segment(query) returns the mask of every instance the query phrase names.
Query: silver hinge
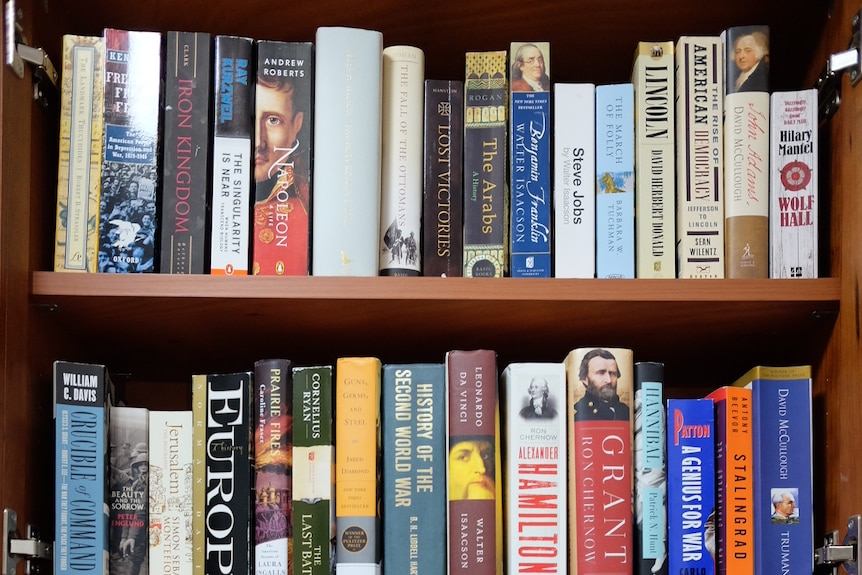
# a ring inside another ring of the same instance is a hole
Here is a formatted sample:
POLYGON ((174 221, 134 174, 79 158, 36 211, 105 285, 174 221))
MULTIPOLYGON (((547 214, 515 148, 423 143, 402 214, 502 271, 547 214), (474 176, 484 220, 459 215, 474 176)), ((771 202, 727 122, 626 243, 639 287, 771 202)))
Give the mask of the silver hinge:
POLYGON ((862 516, 854 515, 848 519, 847 532, 841 544, 837 544, 838 538, 838 531, 833 531, 824 535, 824 546, 815 550, 815 571, 838 575, 839 566, 844 566, 849 575, 859 575, 858 568, 858 562, 862 556, 860 549, 859 527, 862 516))
POLYGON ((818 91, 819 109, 819 118, 821 123, 831 118, 836 112, 841 102, 841 85, 844 72, 848 73, 853 87, 862 79, 862 9, 853 16, 851 24, 851 39, 847 50, 831 55, 828 59, 824 69, 817 81, 816 86, 818 91))
POLYGON ((20 79, 24 77, 24 63, 30 64, 33 68, 33 79, 34 99, 44 106, 48 105, 50 96, 56 93, 58 89, 59 74, 45 51, 41 48, 35 48, 28 45, 20 22, 22 15, 21 11, 16 8, 15 0, 7 0, 4 13, 5 33, 5 57, 6 63, 20 79))
POLYGON ((25 574, 36 574, 40 572, 40 565, 36 560, 44 560, 51 561, 53 557, 52 543, 40 541, 38 529, 28 524, 26 538, 21 539, 17 529, 17 513, 11 509, 4 509, 3 516, 4 529, 3 536, 2 575, 15 575, 18 561, 23 558, 25 562, 25 574))

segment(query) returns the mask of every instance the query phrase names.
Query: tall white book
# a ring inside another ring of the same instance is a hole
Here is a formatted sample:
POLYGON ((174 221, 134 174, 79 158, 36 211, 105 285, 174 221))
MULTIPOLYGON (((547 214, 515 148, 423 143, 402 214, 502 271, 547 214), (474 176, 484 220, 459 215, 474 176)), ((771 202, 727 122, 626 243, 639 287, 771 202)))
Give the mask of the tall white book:
POLYGON ((314 106, 319 112, 315 117, 314 134, 312 275, 331 276, 378 276, 378 235, 381 202, 382 34, 376 31, 345 27, 319 27, 316 34, 315 87, 314 106))
POLYGON ((424 53, 418 47, 399 45, 383 49, 382 176, 382 190, 379 247, 380 251, 379 260, 380 276, 417 276, 421 274, 421 228, 423 204, 424 129, 424 53))
POLYGON ((553 114, 554 130, 554 181, 553 185, 554 211, 553 257, 554 263, 554 278, 595 278, 596 177, 595 138, 595 85, 591 83, 555 83, 554 88, 553 114))
POLYGON ((771 96, 771 116, 770 235, 770 278, 818 278, 818 272, 818 97, 815 89, 787 92, 774 92, 771 96))

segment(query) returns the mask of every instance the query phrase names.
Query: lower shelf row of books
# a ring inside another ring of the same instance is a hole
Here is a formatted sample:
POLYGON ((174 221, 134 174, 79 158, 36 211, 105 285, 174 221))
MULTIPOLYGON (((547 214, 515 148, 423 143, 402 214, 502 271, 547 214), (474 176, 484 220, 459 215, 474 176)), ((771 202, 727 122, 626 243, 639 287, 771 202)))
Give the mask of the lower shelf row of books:
POLYGON ((499 371, 493 350, 450 351, 442 363, 383 364, 374 357, 342 357, 333 365, 300 368, 287 359, 259 360, 250 371, 192 376, 192 409, 165 411, 120 405, 105 366, 57 361, 55 365, 56 469, 56 573, 334 573, 461 573, 475 575, 522 572, 567 573, 771 572, 810 573, 813 565, 811 371, 807 366, 783 368, 756 367, 735 382, 696 399, 665 398, 663 363, 634 362, 632 350, 623 348, 576 348, 561 362, 512 363, 499 371))

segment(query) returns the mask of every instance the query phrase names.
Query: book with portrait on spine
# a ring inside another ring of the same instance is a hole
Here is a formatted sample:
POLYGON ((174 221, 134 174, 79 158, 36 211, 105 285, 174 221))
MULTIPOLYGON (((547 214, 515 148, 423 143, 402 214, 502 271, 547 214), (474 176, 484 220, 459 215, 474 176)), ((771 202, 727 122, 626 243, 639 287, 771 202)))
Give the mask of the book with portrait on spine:
POLYGON ((109 435, 112 447, 110 471, 110 573, 126 571, 144 573, 149 573, 149 475, 150 471, 149 412, 148 408, 122 405, 116 405, 111 408, 109 435))
POLYGON ((424 204, 422 234, 422 267, 424 276, 449 277, 459 277, 463 275, 462 257, 463 253, 462 233, 463 189, 462 168, 464 128, 463 124, 464 104, 463 81, 427 79, 425 83, 425 153, 424 176, 424 204))
POLYGON ((103 37, 74 35, 64 35, 63 40, 63 56, 61 84, 56 229, 54 249, 54 271, 97 272, 97 248, 99 240, 99 212, 101 193, 101 182, 104 94, 105 45, 103 37))

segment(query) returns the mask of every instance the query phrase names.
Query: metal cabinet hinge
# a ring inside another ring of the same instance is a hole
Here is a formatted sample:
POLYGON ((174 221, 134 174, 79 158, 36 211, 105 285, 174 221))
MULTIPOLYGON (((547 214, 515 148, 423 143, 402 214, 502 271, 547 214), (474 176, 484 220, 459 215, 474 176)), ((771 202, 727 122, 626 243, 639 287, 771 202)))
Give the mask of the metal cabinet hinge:
POLYGON ((41 565, 36 561, 51 561, 53 557, 52 543, 40 541, 38 528, 27 524, 26 538, 20 538, 17 527, 17 513, 11 509, 4 509, 3 516, 4 531, 3 536, 2 575, 15 575, 18 561, 23 558, 25 562, 25 574, 39 574, 41 565))
POLYGON ((818 91, 819 107, 819 118, 821 123, 831 118, 836 112, 841 102, 841 86, 843 74, 848 73, 853 87, 862 79, 862 9, 853 16, 851 23, 851 39, 847 50, 833 54, 829 57, 823 71, 817 80, 816 87, 818 91))
POLYGON ((838 575, 839 566, 843 565, 849 575, 858 575, 858 562, 860 558, 860 545, 859 532, 862 515, 853 515, 847 521, 847 532, 841 544, 837 544, 838 538, 838 530, 825 534, 823 546, 815 550, 815 570, 819 573, 830 573, 834 575, 838 575))
POLYGON ((20 78, 24 78, 24 63, 30 64, 33 68, 33 88, 34 99, 44 106, 48 105, 50 96, 56 93, 58 89, 59 74, 45 51, 41 48, 36 48, 29 46, 23 32, 20 22, 22 15, 21 11, 16 8, 15 0, 7 0, 4 13, 5 35, 5 62, 15 73, 20 78))

